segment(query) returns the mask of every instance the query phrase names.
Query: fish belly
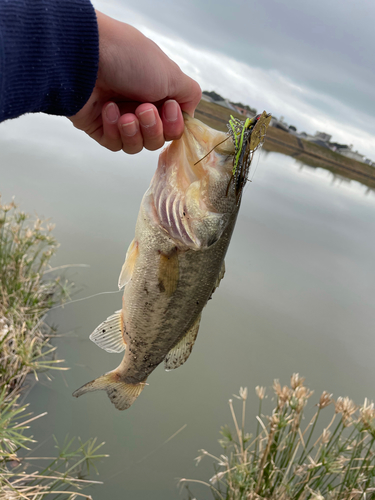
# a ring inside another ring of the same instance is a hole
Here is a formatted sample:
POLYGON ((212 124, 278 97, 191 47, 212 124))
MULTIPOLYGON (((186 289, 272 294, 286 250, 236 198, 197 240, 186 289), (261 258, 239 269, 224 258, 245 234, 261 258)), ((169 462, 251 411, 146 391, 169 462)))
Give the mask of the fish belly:
POLYGON ((137 225, 136 238, 138 246, 138 254, 132 277, 125 288, 123 298, 124 337, 127 344, 124 360, 124 380, 128 383, 136 383, 144 381, 147 377, 165 358, 169 352, 195 323, 215 288, 235 223, 236 215, 226 229, 219 240, 213 245, 202 250, 180 249, 166 232, 156 227, 141 210, 137 225))

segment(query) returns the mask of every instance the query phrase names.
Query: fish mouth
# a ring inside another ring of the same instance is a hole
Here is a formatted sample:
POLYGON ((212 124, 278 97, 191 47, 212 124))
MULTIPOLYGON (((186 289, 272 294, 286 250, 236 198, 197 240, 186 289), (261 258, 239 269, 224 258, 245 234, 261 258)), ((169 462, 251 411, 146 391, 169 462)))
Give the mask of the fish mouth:
POLYGON ((211 128, 199 120, 190 116, 185 111, 183 113, 185 128, 183 135, 181 139, 186 149, 186 154, 191 164, 192 170, 198 174, 197 179, 202 166, 201 162, 208 157, 210 153, 214 151, 220 154, 227 155, 234 155, 235 151, 233 143, 227 133, 211 128), (220 150, 219 146, 222 144, 223 146, 220 150))
POLYGON ((200 122, 193 118, 185 112, 183 112, 185 127, 185 144, 189 148, 191 156, 193 170, 196 170, 199 164, 214 151, 219 154, 225 156, 231 156, 233 160, 232 174, 228 187, 227 194, 232 187, 238 200, 247 181, 251 162, 255 151, 263 145, 265 138, 267 129, 271 120, 271 114, 264 112, 252 118, 247 118, 244 122, 231 116, 228 125, 228 134, 210 129, 210 134, 205 136, 200 122))

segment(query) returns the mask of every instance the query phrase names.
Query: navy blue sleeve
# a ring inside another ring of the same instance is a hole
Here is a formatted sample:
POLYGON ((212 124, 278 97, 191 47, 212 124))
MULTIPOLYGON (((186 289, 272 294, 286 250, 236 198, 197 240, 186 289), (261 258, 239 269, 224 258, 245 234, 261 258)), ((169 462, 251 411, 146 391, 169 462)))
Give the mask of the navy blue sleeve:
POLYGON ((95 11, 89 0, 0 0, 0 121, 19 116, 24 113, 41 112, 57 115, 71 116, 78 112, 90 97, 95 84, 98 69, 99 51, 98 29, 95 11))

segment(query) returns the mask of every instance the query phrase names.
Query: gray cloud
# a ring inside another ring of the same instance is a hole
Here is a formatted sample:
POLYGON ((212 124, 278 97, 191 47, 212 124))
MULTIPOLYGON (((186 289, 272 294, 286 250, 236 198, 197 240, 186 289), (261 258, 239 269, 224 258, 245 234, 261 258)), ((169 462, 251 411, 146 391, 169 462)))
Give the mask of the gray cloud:
POLYGON ((251 2, 239 0, 229 3, 222 0, 191 1, 165 0, 162 5, 152 0, 141 0, 130 5, 124 0, 95 0, 96 7, 114 17, 134 25, 159 44, 166 53, 180 65, 183 70, 198 81, 204 89, 213 89, 233 100, 241 100, 259 109, 266 109, 276 115, 283 115, 288 122, 311 133, 321 129, 330 133, 336 141, 354 144, 354 148, 375 160, 375 70, 372 64, 372 50, 375 45, 375 34, 372 28, 375 11, 375 5, 368 1, 354 3, 348 0, 304 2, 299 0, 251 2))
MULTIPOLYGON (((168 36, 179 36, 192 45, 228 55, 253 67, 259 67, 267 70, 274 69, 297 83, 315 91, 323 93, 362 113, 375 115, 375 70, 373 62, 373 53, 375 45, 375 31, 373 27, 375 16, 375 3, 369 0, 356 2, 345 0, 304 2, 300 0, 290 0, 286 1, 270 0, 260 2, 238 0, 230 2, 219 0, 192 1, 164 0, 163 5, 153 0, 139 0, 130 6, 141 14, 149 26, 168 36)), ((118 4, 126 8, 129 4, 124 0, 118 0, 118 4)))

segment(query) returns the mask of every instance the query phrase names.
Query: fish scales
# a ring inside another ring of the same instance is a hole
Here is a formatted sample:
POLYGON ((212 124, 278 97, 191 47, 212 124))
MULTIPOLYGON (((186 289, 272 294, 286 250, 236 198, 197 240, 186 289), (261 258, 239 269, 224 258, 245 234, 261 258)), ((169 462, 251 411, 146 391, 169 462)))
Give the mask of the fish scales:
MULTIPOLYGON (((170 350, 191 327, 212 294, 230 239, 234 226, 234 219, 232 224, 228 226, 220 241, 203 252, 197 252, 193 250, 182 252, 177 251, 177 255, 179 267, 179 283, 175 292, 170 298, 160 291, 157 272, 150 276, 148 269, 157 269, 157 263, 151 261, 150 255, 142 255, 142 239, 140 239, 140 254, 135 271, 138 277, 136 281, 124 292, 128 321, 125 318, 125 340, 128 346, 132 346, 132 338, 142 338, 143 344, 126 350, 124 361, 132 364, 127 373, 126 381, 130 383, 142 382, 165 357, 170 350), (207 269, 207 273, 202 276, 202 269, 207 269), (144 362, 144 355, 150 355, 144 362), (176 331, 181 333, 176 337, 176 331)), ((154 255, 155 262, 159 259, 159 255, 154 255)))
POLYGON ((124 288, 122 309, 100 324, 90 337, 98 345, 109 352, 120 352, 125 349, 123 360, 116 369, 88 383, 73 393, 77 397, 87 392, 104 389, 116 407, 121 410, 128 408, 143 390, 148 376, 164 360, 166 369, 172 369, 182 365, 190 355, 198 330, 202 311, 224 274, 224 260, 236 222, 243 188, 246 182, 252 154, 256 145, 260 143, 270 120, 270 115, 263 114, 243 124, 243 143, 239 147, 239 123, 231 136, 214 130, 185 114, 185 130, 181 139, 173 142, 161 153, 157 169, 149 188, 143 197, 136 225, 135 237, 128 250, 125 262, 120 275, 119 286, 124 288), (235 156, 241 157, 241 164, 235 165, 235 156))

